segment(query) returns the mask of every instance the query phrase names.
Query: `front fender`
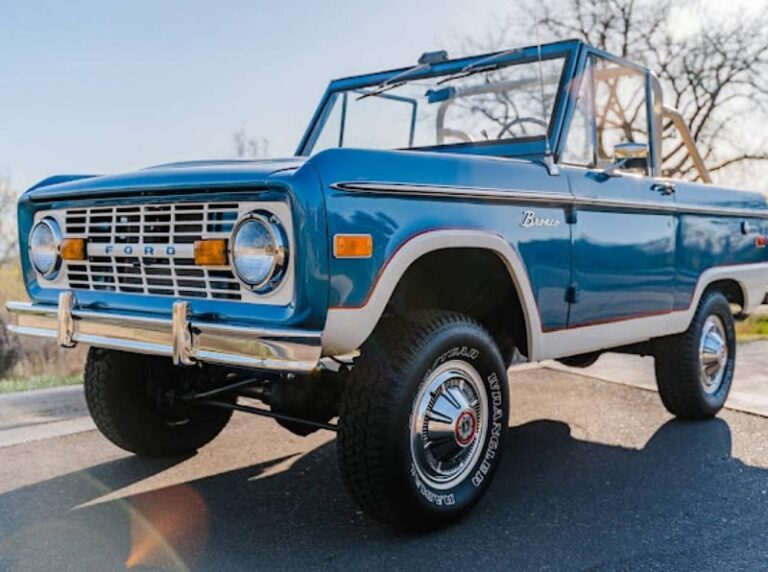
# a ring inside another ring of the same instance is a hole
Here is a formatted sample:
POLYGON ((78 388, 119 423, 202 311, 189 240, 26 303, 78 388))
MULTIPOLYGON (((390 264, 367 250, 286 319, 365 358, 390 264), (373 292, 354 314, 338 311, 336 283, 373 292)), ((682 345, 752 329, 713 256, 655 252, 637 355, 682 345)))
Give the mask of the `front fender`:
POLYGON ((373 255, 367 259, 330 259, 329 319, 324 336, 324 352, 337 353, 356 349, 371 333, 401 276, 416 259, 434 250, 475 246, 493 251, 506 263, 524 306, 529 333, 565 326, 567 320, 566 290, 570 277, 570 232, 564 212, 571 196, 566 177, 549 177, 544 165, 529 161, 433 153, 338 149, 322 152, 307 162, 317 168, 326 196, 330 242, 336 234, 370 234, 373 238, 373 255), (532 228, 522 224, 535 202, 535 216, 554 222, 551 226, 532 228), (363 187, 373 182, 382 192, 363 192, 363 187), (428 187, 431 192, 418 192, 428 187))
POLYGON ((323 351, 330 355, 347 353, 363 344, 373 331, 400 280, 413 263, 430 252, 453 248, 474 248, 488 250, 495 253, 505 264, 522 303, 528 337, 528 347, 535 351, 541 326, 533 291, 522 260, 514 248, 500 236, 484 231, 453 229, 446 229, 426 232, 415 236, 405 242, 385 265, 376 280, 367 299, 360 306, 342 306, 330 308, 322 339, 323 351))

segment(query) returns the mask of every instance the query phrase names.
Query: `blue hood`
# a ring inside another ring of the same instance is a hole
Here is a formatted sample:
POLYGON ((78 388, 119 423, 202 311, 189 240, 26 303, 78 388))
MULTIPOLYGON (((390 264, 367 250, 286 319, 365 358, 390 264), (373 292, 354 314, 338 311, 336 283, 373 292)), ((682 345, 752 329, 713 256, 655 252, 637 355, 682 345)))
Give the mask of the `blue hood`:
POLYGON ((55 199, 74 199, 85 197, 129 196, 149 192, 169 192, 205 188, 229 189, 250 188, 266 185, 270 176, 276 173, 298 169, 305 161, 305 158, 294 157, 286 159, 249 160, 196 161, 166 164, 130 173, 105 176, 83 175, 59 176, 49 178, 39 183, 26 192, 27 197, 34 201, 45 201, 55 199))

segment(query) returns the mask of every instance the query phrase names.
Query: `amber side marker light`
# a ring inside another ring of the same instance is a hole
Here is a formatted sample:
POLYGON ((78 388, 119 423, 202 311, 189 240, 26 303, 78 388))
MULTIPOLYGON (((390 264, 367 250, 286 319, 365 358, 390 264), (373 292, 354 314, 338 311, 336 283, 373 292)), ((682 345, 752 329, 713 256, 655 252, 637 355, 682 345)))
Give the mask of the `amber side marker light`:
POLYGON ((194 260, 196 265, 201 266, 222 266, 227 264, 227 241, 224 239, 212 239, 210 240, 204 240, 196 241, 194 247, 194 260))
POLYGON ((63 260, 72 261, 81 261, 86 260, 87 256, 86 249, 86 243, 85 239, 68 238, 70 239, 63 239, 60 246, 60 253, 63 260))
POLYGON ((337 258, 368 258, 372 256, 373 248, 373 241, 371 235, 335 235, 334 240, 334 256, 337 258))

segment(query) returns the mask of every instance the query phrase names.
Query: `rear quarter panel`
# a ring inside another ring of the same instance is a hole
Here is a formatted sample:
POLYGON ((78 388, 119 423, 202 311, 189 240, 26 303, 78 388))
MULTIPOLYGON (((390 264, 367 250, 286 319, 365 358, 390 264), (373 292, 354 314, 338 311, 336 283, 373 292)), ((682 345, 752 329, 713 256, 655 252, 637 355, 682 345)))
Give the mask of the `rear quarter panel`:
MULTIPOLYGON (((738 266, 768 262, 768 249, 759 246, 758 238, 768 235, 768 211, 765 198, 763 194, 708 185, 677 181, 676 201, 680 209, 678 231, 677 268, 677 278, 674 303, 676 309, 686 309, 692 304, 695 289, 701 274, 712 268, 734 266, 733 275, 738 276, 738 266), (728 209, 738 209, 744 211, 739 215, 715 215, 720 208, 727 213, 728 209), (711 213, 696 213, 695 209, 711 209, 711 213)), ((768 268, 764 282, 768 285, 768 268)), ((753 306, 758 299, 750 300, 753 306)))

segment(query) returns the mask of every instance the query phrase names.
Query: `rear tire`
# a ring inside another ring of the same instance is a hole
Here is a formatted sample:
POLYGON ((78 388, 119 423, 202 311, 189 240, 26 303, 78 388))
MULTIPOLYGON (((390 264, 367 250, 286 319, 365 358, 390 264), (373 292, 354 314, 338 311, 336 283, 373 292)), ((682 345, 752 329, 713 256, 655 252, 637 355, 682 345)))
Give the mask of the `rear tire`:
POLYGON ((383 321, 366 344, 350 375, 342 397, 337 447, 341 469, 351 494, 368 515, 398 528, 427 529, 447 524, 466 514, 478 501, 487 489, 498 464, 508 425, 508 387, 505 367, 498 348, 486 330, 471 318, 451 312, 423 312, 408 320, 390 318, 383 321))
POLYGON ((233 411, 217 408, 194 408, 182 403, 171 402, 166 406, 158 406, 158 402, 177 394, 184 383, 192 380, 192 376, 201 375, 197 370, 174 368, 168 359, 93 348, 88 353, 84 377, 85 395, 89 411, 97 427, 103 435, 118 447, 141 456, 156 457, 175 456, 192 453, 215 438, 223 429, 231 417, 233 411))
POLYGON ((663 403, 667 410, 680 419, 699 420, 714 417, 723 407, 728 397, 734 374, 736 351, 736 336, 732 310, 726 298, 720 292, 709 292, 702 300, 688 330, 682 334, 657 341, 655 366, 658 389, 663 403))

